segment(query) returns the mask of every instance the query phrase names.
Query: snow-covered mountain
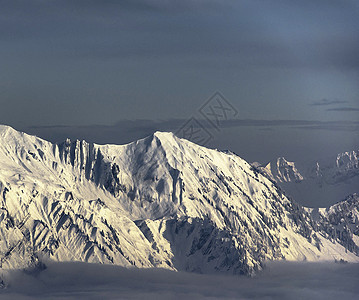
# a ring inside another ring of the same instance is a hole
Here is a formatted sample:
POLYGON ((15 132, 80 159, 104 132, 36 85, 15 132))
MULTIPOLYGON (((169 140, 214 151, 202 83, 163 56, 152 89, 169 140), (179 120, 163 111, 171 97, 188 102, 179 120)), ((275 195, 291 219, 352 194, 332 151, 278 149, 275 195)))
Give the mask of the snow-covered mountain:
POLYGON ((344 199, 348 194, 359 193, 359 150, 357 151, 350 151, 337 154, 336 156, 305 164, 298 164, 294 162, 288 162, 285 158, 281 157, 264 165, 257 162, 251 164, 263 174, 267 176, 273 180, 292 197, 297 201, 303 205, 312 207, 317 206, 329 206, 335 203, 340 199, 344 199))
POLYGON ((327 164, 321 165, 317 162, 314 172, 313 173, 308 175, 311 177, 318 178, 325 182, 330 184, 334 184, 349 180, 354 177, 359 177, 359 150, 357 151, 350 151, 337 154, 336 159, 327 164))
POLYGON ((314 221, 316 222, 318 226, 328 239, 342 244, 350 251, 359 255, 359 194, 352 194, 342 201, 328 208, 307 208, 306 210, 311 214, 314 221))
POLYGON ((79 261, 151 268, 155 267, 198 272, 228 272, 240 274, 252 274, 261 268, 266 260, 331 260, 335 257, 350 261, 359 261, 359 257, 347 247, 349 241, 338 238, 335 243, 312 217, 312 212, 305 209, 286 197, 274 181, 236 155, 202 147, 168 133, 157 132, 148 137, 126 145, 100 145, 68 140, 61 144, 53 144, 42 139, 19 132, 7 126, 0 126, 0 265, 2 269, 41 267, 47 260, 62 261, 79 261))
POLYGON ((294 162, 287 161, 284 157, 280 157, 273 161, 269 162, 266 166, 262 166, 257 162, 253 163, 253 167, 254 166, 258 168, 264 173, 272 179, 278 182, 300 182, 304 180, 304 178, 297 168, 294 162))

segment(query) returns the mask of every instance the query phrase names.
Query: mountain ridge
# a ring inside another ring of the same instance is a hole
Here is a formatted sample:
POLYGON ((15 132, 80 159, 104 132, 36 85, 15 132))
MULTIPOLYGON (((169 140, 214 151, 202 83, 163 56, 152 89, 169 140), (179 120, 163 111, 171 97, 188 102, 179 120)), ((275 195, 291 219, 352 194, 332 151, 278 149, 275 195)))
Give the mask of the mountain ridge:
POLYGON ((60 144, 53 144, 39 138, 21 133, 7 127, 0 127, 0 190, 1 196, 0 255, 2 268, 21 268, 39 264, 47 259, 58 261, 81 261, 150 268, 155 267, 208 273, 213 272, 228 272, 250 275, 261 269, 266 260, 330 260, 335 256, 351 261, 359 261, 358 257, 352 252, 347 252, 343 245, 328 240, 311 217, 310 213, 285 196, 278 186, 237 155, 202 147, 169 133, 157 132, 146 138, 124 145, 99 145, 82 141, 67 140, 60 144))

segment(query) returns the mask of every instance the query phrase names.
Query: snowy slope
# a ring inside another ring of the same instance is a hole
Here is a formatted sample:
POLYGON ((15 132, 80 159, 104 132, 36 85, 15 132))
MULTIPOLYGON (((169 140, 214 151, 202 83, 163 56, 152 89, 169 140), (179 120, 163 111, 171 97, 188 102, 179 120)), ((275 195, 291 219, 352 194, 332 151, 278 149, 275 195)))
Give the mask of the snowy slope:
POLYGON ((335 243, 324 237, 326 233, 318 229, 309 212, 287 198, 271 179, 263 175, 249 164, 236 155, 202 147, 168 133, 158 132, 144 139, 125 145, 100 145, 68 140, 58 145, 18 132, 8 126, 0 126, 0 255, 2 268, 20 268, 40 265, 48 260, 94 262, 147 268, 156 267, 207 273, 219 271, 243 274, 251 274, 262 267, 265 260, 285 259, 290 260, 332 260, 335 256, 351 261, 359 261, 358 257, 343 247, 344 243, 335 243))
POLYGON ((305 209, 311 214, 313 219, 317 222, 319 228, 324 232, 326 237, 331 240, 339 243, 346 247, 349 250, 359 255, 359 197, 357 193, 349 196, 344 200, 339 202, 334 205, 327 208, 305 209))

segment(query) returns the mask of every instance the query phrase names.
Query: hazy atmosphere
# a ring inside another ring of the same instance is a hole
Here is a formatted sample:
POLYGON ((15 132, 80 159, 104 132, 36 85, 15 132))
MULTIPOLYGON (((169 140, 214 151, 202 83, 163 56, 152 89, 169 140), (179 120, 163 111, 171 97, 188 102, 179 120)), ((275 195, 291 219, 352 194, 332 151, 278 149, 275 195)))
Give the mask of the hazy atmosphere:
POLYGON ((303 151, 327 150, 328 155, 358 147, 359 85, 359 6, 356 0, 334 1, 215 1, 168 1, 141 0, 131 1, 16 1, 1 1, 0 21, 1 63, 0 82, 1 122, 55 141, 69 136, 101 143, 125 143, 150 134, 154 130, 175 131, 190 117, 200 118, 197 110, 218 90, 239 113, 227 117, 242 120, 268 120, 261 127, 242 128, 247 122, 226 124, 230 129, 221 128, 221 135, 215 134, 210 146, 222 149, 229 148, 249 160, 268 160, 280 155, 289 155, 296 159, 302 159, 303 151), (286 145, 293 131, 288 133, 287 127, 293 128, 288 120, 313 121, 306 126, 294 126, 295 136, 315 147, 299 149, 286 145), (264 147, 270 150, 265 154, 258 150, 264 147), (279 126, 270 126, 274 119, 279 126))
POLYGON ((1 299, 19 299, 23 300, 42 299, 147 299, 155 300, 182 299, 291 299, 301 299, 332 300, 343 299, 352 300, 357 299, 359 288, 355 281, 359 274, 359 268, 355 265, 340 265, 332 263, 321 263, 317 264, 301 263, 270 263, 268 268, 256 278, 245 278, 215 275, 201 275, 182 272, 176 273, 163 270, 145 270, 127 269, 111 266, 99 266, 88 264, 50 264, 48 269, 35 277, 17 272, 9 275, 13 283, 13 287, 1 295, 1 299))

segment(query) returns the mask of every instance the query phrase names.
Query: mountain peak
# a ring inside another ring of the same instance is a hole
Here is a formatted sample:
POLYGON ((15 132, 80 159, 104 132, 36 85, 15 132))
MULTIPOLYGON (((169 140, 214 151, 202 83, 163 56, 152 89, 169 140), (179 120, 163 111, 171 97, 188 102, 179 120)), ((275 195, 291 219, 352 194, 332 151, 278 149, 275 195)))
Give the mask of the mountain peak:
POLYGON ((154 137, 158 139, 162 142, 173 142, 177 137, 171 132, 167 132, 157 131, 153 133, 153 137, 154 137))
POLYGON ((304 178, 300 173, 297 168, 294 162, 289 161, 287 160, 283 157, 278 157, 277 159, 270 162, 266 165, 264 166, 260 166, 256 165, 256 167, 260 169, 265 173, 271 178, 277 181, 282 182, 293 182, 291 181, 299 182, 305 179, 304 178))
POLYGON ((158 149, 160 148, 167 152, 172 150, 177 147, 180 142, 179 138, 173 133, 171 132, 167 132, 157 131, 145 138, 136 142, 137 145, 140 141, 143 141, 145 145, 153 144, 152 145, 153 149, 157 148, 158 149))
POLYGON ((6 125, 1 125, 0 123, 0 134, 4 135, 5 134, 10 131, 15 131, 13 132, 17 131, 10 126, 6 125))
POLYGON ((157 131, 152 134, 157 137, 172 137, 174 136, 173 132, 157 131))

